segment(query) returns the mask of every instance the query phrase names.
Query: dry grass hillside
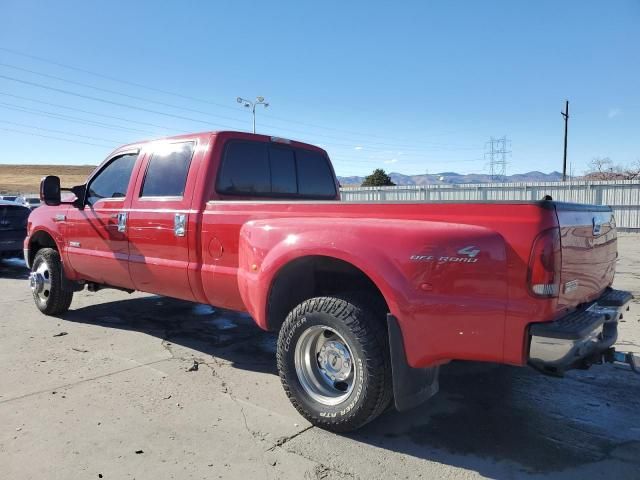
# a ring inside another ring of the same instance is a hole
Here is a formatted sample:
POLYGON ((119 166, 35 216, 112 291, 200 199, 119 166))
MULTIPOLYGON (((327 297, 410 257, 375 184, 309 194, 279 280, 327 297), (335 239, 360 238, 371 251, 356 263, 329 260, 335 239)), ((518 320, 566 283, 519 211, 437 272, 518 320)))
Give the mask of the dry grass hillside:
POLYGON ((43 176, 50 175, 56 175, 60 177, 62 186, 67 187, 82 184, 86 181, 87 177, 95 168, 95 166, 87 165, 78 166, 62 165, 4 165, 0 164, 0 194, 13 193, 38 193, 40 181, 43 176))

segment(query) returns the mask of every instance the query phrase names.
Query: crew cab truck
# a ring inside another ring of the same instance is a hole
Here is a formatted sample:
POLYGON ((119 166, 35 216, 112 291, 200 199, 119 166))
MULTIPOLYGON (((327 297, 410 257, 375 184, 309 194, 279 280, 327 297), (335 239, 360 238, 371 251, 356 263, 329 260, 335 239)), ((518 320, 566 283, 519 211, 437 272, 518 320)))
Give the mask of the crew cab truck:
POLYGON ((567 370, 618 358, 637 366, 636 357, 620 355, 611 348, 617 337, 617 321, 631 299, 631 293, 611 289, 617 255, 615 222, 610 208, 543 201, 463 203, 340 203, 339 186, 326 151, 312 145, 269 136, 232 132, 209 132, 126 145, 113 152, 82 185, 62 194, 58 177, 45 177, 40 185, 44 206, 30 214, 23 255, 31 269, 30 285, 36 305, 46 315, 60 315, 70 307, 73 293, 85 287, 93 291, 108 287, 148 292, 248 312, 260 328, 278 332, 277 364, 284 390, 297 410, 312 423, 337 432, 359 428, 393 404, 402 411, 416 405, 437 393, 439 366, 456 359, 531 366, 545 373, 560 376, 567 370))

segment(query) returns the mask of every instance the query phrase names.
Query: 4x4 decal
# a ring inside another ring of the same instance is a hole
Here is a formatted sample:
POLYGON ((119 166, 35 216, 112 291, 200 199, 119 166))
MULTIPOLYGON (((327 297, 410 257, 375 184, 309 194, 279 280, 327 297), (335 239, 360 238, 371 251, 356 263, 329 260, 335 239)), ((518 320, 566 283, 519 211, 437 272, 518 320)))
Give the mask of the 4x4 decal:
POLYGON ((457 252, 459 256, 435 255, 421 255, 415 254, 410 256, 410 260, 425 262, 452 263, 475 263, 479 260, 477 257, 481 250, 473 245, 469 245, 458 250, 457 252))

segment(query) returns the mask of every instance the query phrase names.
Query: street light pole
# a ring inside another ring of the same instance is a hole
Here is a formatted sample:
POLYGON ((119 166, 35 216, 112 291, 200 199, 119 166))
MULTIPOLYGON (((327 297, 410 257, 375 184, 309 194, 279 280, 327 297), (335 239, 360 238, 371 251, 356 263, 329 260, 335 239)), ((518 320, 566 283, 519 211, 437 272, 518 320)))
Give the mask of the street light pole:
POLYGON ((265 101, 264 97, 258 96, 255 101, 248 100, 241 97, 237 97, 237 102, 243 104, 247 108, 251 108, 253 119, 253 133, 256 133, 256 105, 263 105, 266 109, 270 104, 265 101))
POLYGON ((256 131, 256 120, 255 109, 256 107, 255 102, 252 106, 253 127, 253 132, 255 135, 256 131))

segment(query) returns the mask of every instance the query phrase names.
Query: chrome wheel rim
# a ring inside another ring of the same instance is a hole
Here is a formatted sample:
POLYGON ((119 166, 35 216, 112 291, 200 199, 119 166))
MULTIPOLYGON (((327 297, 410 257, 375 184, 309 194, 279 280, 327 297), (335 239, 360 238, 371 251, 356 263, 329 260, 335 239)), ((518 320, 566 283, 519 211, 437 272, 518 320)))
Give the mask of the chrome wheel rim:
POLYGON ((41 302, 46 303, 51 294, 51 289, 52 285, 51 278, 51 272, 46 262, 42 261, 30 275, 30 287, 34 297, 41 302))
POLYGON ((314 400, 319 403, 330 406, 337 405, 347 399, 352 392, 357 379, 357 372, 355 367, 356 359, 350 346, 340 334, 332 328, 323 326, 313 326, 304 331, 296 343, 294 358, 296 372, 301 385, 305 392, 314 400))

